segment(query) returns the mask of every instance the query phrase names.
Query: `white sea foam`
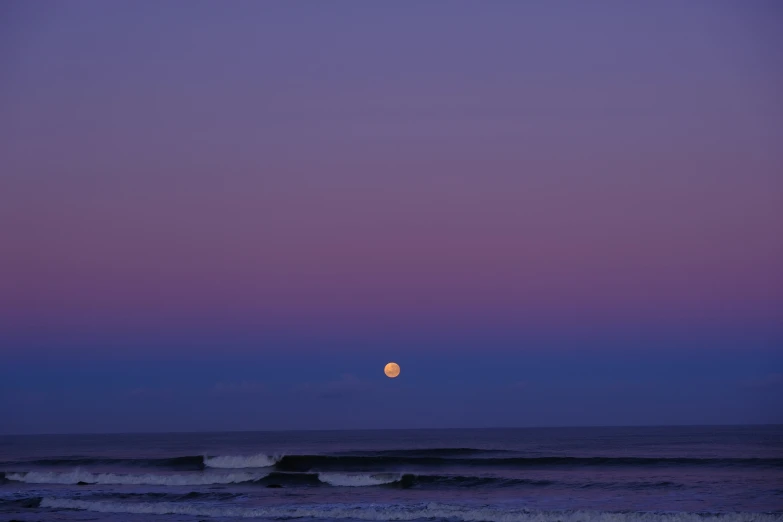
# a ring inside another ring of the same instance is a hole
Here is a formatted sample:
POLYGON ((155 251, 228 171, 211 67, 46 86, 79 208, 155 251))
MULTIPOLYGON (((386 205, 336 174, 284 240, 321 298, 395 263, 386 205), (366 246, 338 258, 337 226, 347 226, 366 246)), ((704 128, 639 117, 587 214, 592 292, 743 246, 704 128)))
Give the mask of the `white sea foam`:
POLYGON ((497 507, 456 505, 433 503, 409 505, 355 504, 342 504, 282 506, 272 506, 261 508, 231 507, 218 507, 170 502, 136 503, 101 501, 88 501, 45 497, 41 502, 41 507, 75 509, 106 513, 124 513, 157 515, 176 514, 204 517, 271 518, 301 518, 379 520, 449 519, 464 522, 545 522, 551 521, 566 522, 704 522, 708 520, 723 522, 779 522, 783 519, 782 515, 755 513, 732 513, 708 516, 692 513, 631 513, 576 511, 548 512, 497 507))
POLYGON ((258 480, 266 476, 266 474, 241 472, 225 473, 201 473, 168 475, 160 474, 126 474, 104 473, 92 473, 79 470, 68 472, 39 472, 7 473, 5 478, 15 481, 40 484, 77 484, 81 482, 92 484, 117 485, 148 485, 171 486, 183 486, 239 483, 258 480))
POLYGON ((321 482, 327 483, 333 486, 348 486, 352 487, 365 486, 374 486, 396 482, 402 477, 398 474, 354 474, 332 473, 319 473, 318 477, 321 482))
POLYGON ((225 468, 230 469, 253 468, 261 468, 274 466, 276 462, 280 460, 281 456, 274 456, 263 454, 257 454, 246 456, 226 456, 204 457, 204 466, 212 468, 225 468))

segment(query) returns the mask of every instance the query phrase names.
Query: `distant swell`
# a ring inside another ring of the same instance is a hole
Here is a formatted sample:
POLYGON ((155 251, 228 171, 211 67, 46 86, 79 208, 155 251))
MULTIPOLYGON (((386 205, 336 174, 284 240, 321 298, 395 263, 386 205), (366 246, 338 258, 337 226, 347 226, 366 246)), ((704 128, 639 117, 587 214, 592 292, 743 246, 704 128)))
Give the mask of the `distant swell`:
POLYGON ((274 468, 280 471, 300 472, 315 471, 390 471, 403 470, 408 467, 428 468, 449 467, 493 467, 509 469, 565 467, 642 467, 697 466, 720 467, 783 467, 783 459, 734 459, 684 458, 606 457, 517 457, 495 458, 452 458, 425 456, 355 455, 336 456, 332 455, 287 455, 277 461, 274 468))
POLYGON ((231 484, 256 481, 264 478, 267 474, 255 474, 244 472, 222 473, 199 473, 176 475, 143 474, 92 473, 79 470, 69 472, 42 472, 6 473, 6 479, 14 481, 39 484, 68 484, 73 485, 81 483, 88 484, 117 485, 145 485, 168 486, 188 486, 222 484, 231 484))
POLYGON ((9 466, 28 465, 54 467, 77 467, 103 465, 116 465, 145 468, 156 468, 186 471, 202 470, 204 466, 204 456, 187 456, 167 458, 147 458, 135 459, 83 457, 69 457, 53 458, 22 461, 0 462, 0 466, 9 466))
POLYGON ((575 511, 547 512, 495 506, 472 506, 432 503, 409 505, 387 504, 368 504, 286 505, 257 508, 229 506, 221 507, 192 504, 165 502, 147 502, 137 503, 50 498, 43 498, 40 505, 46 508, 75 509, 106 513, 120 513, 158 515, 175 514, 199 517, 222 517, 286 519, 300 518, 375 520, 389 520, 446 519, 463 522, 544 522, 548 521, 569 522, 701 522, 707 520, 718 522, 778 522, 783 520, 783 515, 751 513, 737 513, 708 515, 692 513, 630 513, 575 511))
POLYGON ((481 454, 494 454, 509 453, 509 450, 486 449, 468 448, 462 447, 460 448, 423 448, 401 449, 370 451, 348 452, 341 454, 347 456, 385 456, 408 457, 456 457, 473 456, 481 454))

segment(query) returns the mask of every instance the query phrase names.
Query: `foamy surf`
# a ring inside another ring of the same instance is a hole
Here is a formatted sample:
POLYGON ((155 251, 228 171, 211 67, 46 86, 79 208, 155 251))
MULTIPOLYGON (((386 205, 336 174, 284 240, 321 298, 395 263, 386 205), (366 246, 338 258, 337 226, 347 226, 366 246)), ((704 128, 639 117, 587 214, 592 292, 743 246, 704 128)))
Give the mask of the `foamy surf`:
POLYGON ((216 507, 168 502, 153 502, 137 503, 102 501, 88 501, 45 497, 39 506, 47 508, 76 509, 94 512, 111 513, 161 515, 174 514, 200 517, 275 518, 315 518, 324 519, 387 520, 447 519, 465 522, 686 522, 781 522, 783 516, 774 514, 750 513, 706 514, 688 513, 645 513, 578 511, 536 511, 517 508, 511 508, 430 503, 410 505, 386 504, 342 504, 273 506, 261 508, 227 507, 216 507))
POLYGON ((264 454, 258 454, 246 456, 226 456, 204 457, 204 467, 215 468, 233 469, 252 468, 261 468, 272 467, 280 460, 281 456, 272 456, 264 454))
POLYGON ((267 474, 240 472, 217 474, 219 473, 177 474, 173 475, 145 474, 92 473, 79 470, 69 472, 40 472, 6 473, 7 480, 38 484, 67 484, 74 485, 80 483, 110 485, 144 485, 167 486, 190 486, 243 483, 263 479, 267 474))
POLYGON ((401 479, 401 475, 397 474, 352 474, 330 473, 319 473, 318 477, 320 481, 328 484, 334 486, 359 487, 364 486, 375 486, 397 482, 401 479))

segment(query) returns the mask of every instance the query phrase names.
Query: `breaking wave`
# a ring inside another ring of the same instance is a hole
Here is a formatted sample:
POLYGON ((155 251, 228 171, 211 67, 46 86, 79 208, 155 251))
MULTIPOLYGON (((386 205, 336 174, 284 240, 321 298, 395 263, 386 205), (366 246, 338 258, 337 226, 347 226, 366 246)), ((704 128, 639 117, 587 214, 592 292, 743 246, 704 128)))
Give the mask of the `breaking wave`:
POLYGON ((353 474, 331 473, 318 473, 319 480, 333 486, 346 486, 350 487, 371 486, 375 486, 393 483, 400 481, 402 477, 401 475, 387 474, 353 474))
POLYGON ((220 474, 214 473, 173 475, 147 474, 92 473, 80 470, 76 470, 69 472, 36 472, 6 473, 7 480, 39 484, 65 484, 76 485, 80 484, 127 485, 182 486, 188 486, 222 484, 232 484, 256 481, 264 478, 267 474, 256 474, 244 472, 237 472, 220 474))
POLYGON ((385 504, 282 505, 259 508, 237 507, 223 507, 165 502, 153 502, 137 503, 67 499, 46 497, 42 499, 40 505, 46 508, 74 509, 105 513, 147 514, 154 515, 176 514, 200 517, 221 517, 285 519, 300 518, 375 520, 391 520, 446 519, 463 522, 544 522, 548 521, 569 522, 781 522, 783 515, 754 513, 703 514, 691 513, 650 513, 571 511, 548 512, 495 506, 473 506, 433 503, 407 505, 385 504))
POLYGON ((213 468, 241 469, 242 468, 264 468, 274 466, 280 460, 281 456, 273 456, 261 454, 246 456, 226 456, 204 457, 203 462, 206 467, 213 468))

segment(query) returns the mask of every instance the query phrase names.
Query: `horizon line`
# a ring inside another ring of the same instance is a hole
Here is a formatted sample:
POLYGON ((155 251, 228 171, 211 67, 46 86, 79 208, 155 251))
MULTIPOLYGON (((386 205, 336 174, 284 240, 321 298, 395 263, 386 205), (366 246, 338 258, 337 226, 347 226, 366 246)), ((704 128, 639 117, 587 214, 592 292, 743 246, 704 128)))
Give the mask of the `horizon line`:
POLYGON ((193 431, 150 431, 112 432, 59 432, 37 433, 0 433, 0 437, 35 436, 65 436, 88 435, 172 435, 195 434, 261 433, 326 432, 367 432, 390 431, 426 431, 475 430, 521 430, 605 428, 673 428, 708 427, 783 427, 783 422, 779 423, 759 423, 747 424, 743 423, 729 424, 660 424, 614 425, 602 424, 588 425, 528 426, 463 427, 423 428, 339 428, 319 429, 315 428, 291 429, 245 430, 193 431))

